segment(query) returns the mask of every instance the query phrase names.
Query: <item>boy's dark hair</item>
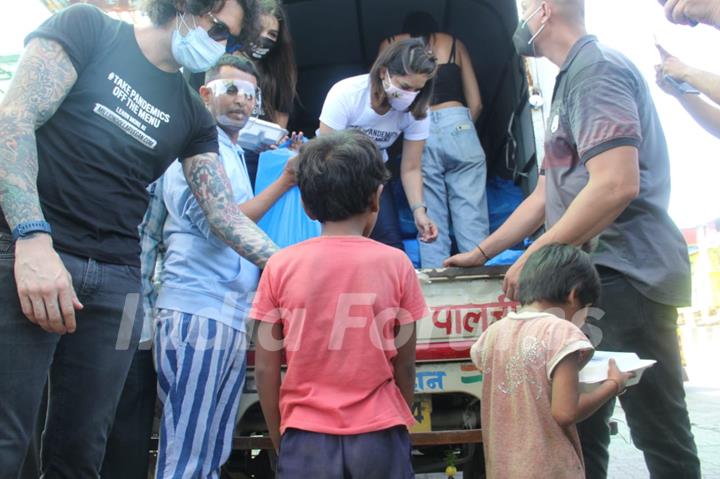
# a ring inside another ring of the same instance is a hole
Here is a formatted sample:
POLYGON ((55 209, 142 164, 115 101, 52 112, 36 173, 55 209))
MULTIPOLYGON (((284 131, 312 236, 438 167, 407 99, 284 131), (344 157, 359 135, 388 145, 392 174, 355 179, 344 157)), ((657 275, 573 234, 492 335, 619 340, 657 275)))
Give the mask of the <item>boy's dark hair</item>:
POLYGON ((205 84, 207 84, 219 77, 220 69, 224 66, 229 66, 254 76, 259 84, 260 78, 257 70, 252 61, 244 57, 227 54, 224 54, 216 64, 216 65, 205 73, 205 84))
POLYGON ((183 12, 198 16, 219 11, 227 1, 235 1, 242 7, 244 14, 240 37, 243 39, 250 39, 255 38, 260 30, 259 13, 260 8, 258 0, 145 0, 143 7, 148 16, 154 25, 159 26, 164 25, 175 17, 178 13, 183 12))
POLYGON ((341 221, 368 211, 371 205, 371 198, 381 184, 385 183, 389 178, 389 173, 385 166, 382 155, 374 141, 359 130, 345 130, 321 135, 303 145, 300 151, 296 167, 297 179, 303 201, 308 211, 320 222, 341 221))
POLYGON ((437 59, 428 48, 423 40, 418 38, 410 38, 391 43, 388 47, 379 54, 371 69, 370 74, 372 101, 373 106, 389 106, 389 102, 383 86, 382 72, 385 68, 391 76, 404 76, 418 74, 426 75, 430 77, 408 109, 414 118, 419 120, 426 117, 432 99, 436 73, 438 68, 437 59))
POLYGON ((583 305, 589 305, 597 302, 600 294, 600 283, 598 274, 588 254, 576 247, 562 244, 550 244, 538 250, 529 257, 524 267, 519 280, 519 300, 522 305, 527 305, 537 301, 546 301, 551 303, 562 304, 566 303, 571 291, 575 290, 578 301, 583 305))

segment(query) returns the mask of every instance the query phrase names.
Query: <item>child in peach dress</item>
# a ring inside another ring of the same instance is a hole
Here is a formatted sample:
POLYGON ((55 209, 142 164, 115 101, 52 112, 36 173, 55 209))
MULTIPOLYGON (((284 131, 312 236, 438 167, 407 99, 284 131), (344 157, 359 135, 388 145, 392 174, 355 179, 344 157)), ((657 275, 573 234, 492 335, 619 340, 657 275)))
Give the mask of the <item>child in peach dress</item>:
POLYGON ((614 362, 610 360, 608 379, 592 392, 580 393, 578 389, 578 373, 593 354, 593 347, 579 328, 584 322, 590 305, 598 300, 600 286, 597 274, 588 255, 575 247, 555 244, 546 246, 531 255, 524 268, 519 283, 519 293, 522 309, 489 327, 471 349, 471 358, 483 375, 481 415, 487 478, 507 479, 522 478, 581 479, 585 477, 583 457, 575 424, 589 416, 608 400, 623 391, 630 374, 621 373, 614 362))

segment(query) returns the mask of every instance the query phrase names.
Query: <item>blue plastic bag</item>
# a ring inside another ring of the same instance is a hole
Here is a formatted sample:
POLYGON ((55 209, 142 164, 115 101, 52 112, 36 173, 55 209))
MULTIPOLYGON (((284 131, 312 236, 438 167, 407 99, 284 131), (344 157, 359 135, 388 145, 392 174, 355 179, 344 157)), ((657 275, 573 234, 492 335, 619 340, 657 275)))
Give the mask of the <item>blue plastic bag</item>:
POLYGON ((522 250, 508 249, 492 258, 491 260, 485 263, 485 266, 493 266, 510 265, 514 264, 517 259, 525 252, 522 250))
POLYGON ((419 241, 416 239, 403 239, 403 244, 405 252, 410 259, 416 269, 421 267, 421 262, 419 246, 419 241))
MULTIPOLYGON (((320 235, 321 231, 321 226, 320 222, 310 219, 303 209, 299 188, 295 186, 282 195, 278 200, 261 219, 258 224, 279 247, 283 248, 320 235)), ((266 151, 260 154, 255 187, 257 195, 280 177, 287 162, 296 153, 286 148, 266 151)))
POLYGON ((524 201, 524 195, 522 189, 510 180, 506 180, 496 176, 488 178, 486 190, 488 204, 490 231, 491 233, 497 230, 517 208, 524 201))

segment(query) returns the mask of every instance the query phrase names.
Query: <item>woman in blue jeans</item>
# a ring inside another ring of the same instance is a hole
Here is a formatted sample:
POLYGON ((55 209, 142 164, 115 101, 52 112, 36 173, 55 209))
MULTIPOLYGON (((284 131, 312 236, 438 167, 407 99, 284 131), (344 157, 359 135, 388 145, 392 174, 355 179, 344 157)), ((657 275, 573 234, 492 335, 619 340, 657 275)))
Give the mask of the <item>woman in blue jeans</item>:
POLYGON ((439 60, 430 115, 430 135, 425 144, 422 162, 425 200, 429 217, 437 225, 439 233, 437 241, 430 243, 420 242, 422 268, 440 268, 451 251, 450 229, 451 225, 460 252, 472 251, 489 233, 489 227, 486 191, 486 158, 474 125, 482 110, 482 102, 478 85, 469 54, 461 41, 450 35, 438 32, 439 28, 434 18, 428 12, 414 12, 407 15, 402 29, 403 33, 384 40, 380 47, 381 52, 393 42, 409 38, 421 38, 439 60))

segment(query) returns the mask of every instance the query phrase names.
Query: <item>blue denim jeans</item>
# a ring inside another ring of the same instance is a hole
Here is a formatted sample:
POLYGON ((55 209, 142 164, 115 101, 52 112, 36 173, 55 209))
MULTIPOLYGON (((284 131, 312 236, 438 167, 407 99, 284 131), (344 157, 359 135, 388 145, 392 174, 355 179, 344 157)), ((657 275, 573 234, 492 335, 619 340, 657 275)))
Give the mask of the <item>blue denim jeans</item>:
POLYGON ((438 227, 439 235, 434 243, 420 243, 420 255, 423 269, 441 267, 444 259, 450 255, 451 249, 450 229, 452 225, 459 252, 472 251, 489 233, 489 224, 486 191, 486 158, 468 109, 464 107, 453 107, 430 112, 431 125, 430 136, 426 142, 422 163, 424 186, 424 197, 428 210, 428 215, 438 227))
POLYGON ((76 333, 61 335, 46 332, 28 320, 21 311, 14 276, 14 246, 8 233, 0 231, 0 358, 0 478, 18 478, 35 427, 46 381, 49 387, 48 411, 42 442, 42 477, 98 478, 105 451, 105 445, 125 379, 138 343, 142 324, 139 268, 99 263, 93 260, 60 253, 61 258, 72 277, 75 290, 85 307, 76 313, 77 327, 76 333))
MULTIPOLYGON (((599 307, 606 315, 598 320, 588 320, 589 324, 601 330, 603 336, 597 350, 637 353, 640 358, 657 360, 657 364, 645 371, 639 384, 631 387, 619 398, 626 415, 633 442, 644 454, 646 465, 652 479, 697 479, 701 477, 700 464, 687 410, 677 332, 677 307, 657 303, 645 297, 635 289, 623 274, 605 267, 598 267, 602 287, 599 307)), ((606 479, 609 459, 608 448, 610 441, 609 421, 615 405, 615 400, 610 400, 593 415, 577 425, 588 479, 606 479)))

